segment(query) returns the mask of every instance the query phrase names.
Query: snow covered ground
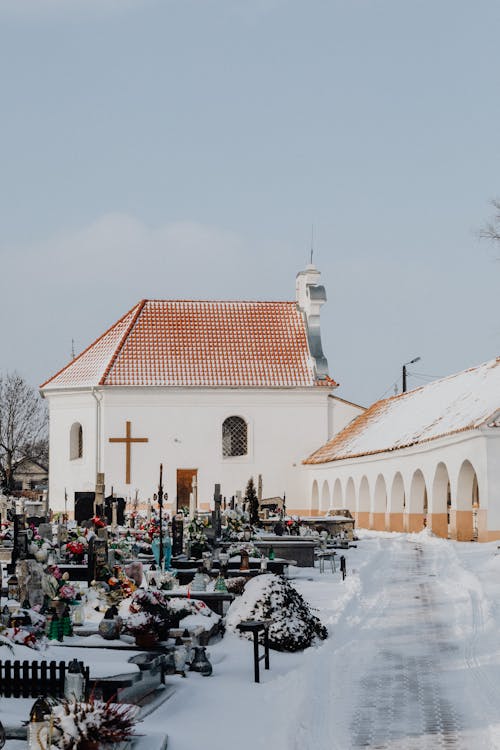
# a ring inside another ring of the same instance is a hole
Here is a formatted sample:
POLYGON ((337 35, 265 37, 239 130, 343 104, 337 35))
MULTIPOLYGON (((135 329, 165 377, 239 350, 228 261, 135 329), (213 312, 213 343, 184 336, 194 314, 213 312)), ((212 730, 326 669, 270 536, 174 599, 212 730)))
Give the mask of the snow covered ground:
POLYGON ((270 747, 274 750, 325 750, 369 747, 396 750, 436 748, 500 748, 500 554, 496 543, 482 545, 447 542, 425 534, 411 535, 364 532, 357 549, 348 551, 348 577, 343 584, 338 574, 308 569, 293 569, 294 582, 329 627, 330 638, 301 654, 271 653, 271 672, 263 672, 261 685, 253 684, 251 644, 230 634, 209 649, 215 672, 209 679, 191 673, 187 679, 176 678, 177 693, 145 721, 145 730, 161 725, 169 734, 169 750, 187 750, 237 747, 241 750, 270 747))
MULTIPOLYGON (((175 686, 175 694, 141 723, 138 732, 152 736, 162 731, 169 734, 169 750, 225 749, 254 750, 258 747, 271 747, 275 750, 347 750, 364 747, 397 750, 441 748, 472 750, 500 749, 500 551, 495 543, 478 545, 440 540, 425 532, 415 535, 363 532, 357 548, 346 551, 348 576, 345 582, 329 570, 321 575, 317 569, 291 569, 294 583, 329 628, 330 638, 300 654, 271 653, 271 671, 261 671, 261 685, 253 684, 252 643, 230 633, 208 649, 215 670, 211 678, 189 673, 187 678, 169 677, 168 682, 175 686)), ((19 746, 7 743, 6 750, 19 746)))

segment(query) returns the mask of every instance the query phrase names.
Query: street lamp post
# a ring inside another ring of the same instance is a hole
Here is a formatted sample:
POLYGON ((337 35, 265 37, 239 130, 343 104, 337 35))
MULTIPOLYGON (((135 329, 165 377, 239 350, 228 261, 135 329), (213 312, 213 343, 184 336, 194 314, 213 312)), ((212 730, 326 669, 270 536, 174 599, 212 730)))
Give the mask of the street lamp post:
POLYGON ((407 392, 407 365, 413 364, 419 361, 420 361, 421 357, 416 357, 410 361, 404 364, 403 363, 402 372, 402 391, 403 393, 407 392))

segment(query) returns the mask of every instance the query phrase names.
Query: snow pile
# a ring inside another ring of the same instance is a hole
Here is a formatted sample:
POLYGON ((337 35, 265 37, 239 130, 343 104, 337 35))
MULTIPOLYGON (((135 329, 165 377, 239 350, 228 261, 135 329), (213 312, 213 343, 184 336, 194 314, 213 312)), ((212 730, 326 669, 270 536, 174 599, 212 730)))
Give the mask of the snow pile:
MULTIPOLYGON (((299 651, 311 645, 316 637, 324 640, 327 636, 327 631, 300 594, 284 577, 271 574, 266 574, 251 579, 246 586, 243 595, 234 601, 229 610, 226 619, 226 625, 228 629, 238 633, 237 625, 244 620, 271 620, 269 631, 270 647, 279 651, 299 651)), ((248 637, 254 637, 249 634, 244 634, 248 637)))

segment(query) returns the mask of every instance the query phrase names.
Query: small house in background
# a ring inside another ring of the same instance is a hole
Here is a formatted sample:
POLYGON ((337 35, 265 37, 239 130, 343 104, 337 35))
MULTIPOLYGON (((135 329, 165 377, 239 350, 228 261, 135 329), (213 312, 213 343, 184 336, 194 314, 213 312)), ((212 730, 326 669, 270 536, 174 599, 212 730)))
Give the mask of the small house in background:
POLYGON ((16 492, 27 491, 34 491, 46 489, 48 485, 48 479, 49 475, 48 466, 40 462, 29 459, 25 459, 19 465, 14 473, 14 489, 16 492))

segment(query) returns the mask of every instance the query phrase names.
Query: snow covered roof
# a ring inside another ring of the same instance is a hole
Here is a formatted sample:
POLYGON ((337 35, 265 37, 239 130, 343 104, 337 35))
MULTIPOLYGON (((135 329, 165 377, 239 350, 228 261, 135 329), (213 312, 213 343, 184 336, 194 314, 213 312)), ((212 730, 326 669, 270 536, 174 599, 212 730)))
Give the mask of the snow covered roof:
POLYGON ((309 351, 306 322, 303 315, 294 302, 195 301, 188 300, 142 300, 83 352, 40 387, 45 390, 60 388, 87 387, 100 385, 113 386, 310 387, 319 385, 336 386, 331 378, 317 379, 313 359, 309 351))
POLYGON ((500 357, 477 367, 452 375, 406 393, 375 403, 327 443, 305 460, 304 464, 318 464, 399 449, 447 435, 479 427, 495 415, 500 409, 500 357))

